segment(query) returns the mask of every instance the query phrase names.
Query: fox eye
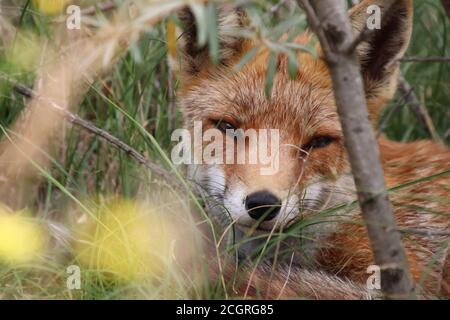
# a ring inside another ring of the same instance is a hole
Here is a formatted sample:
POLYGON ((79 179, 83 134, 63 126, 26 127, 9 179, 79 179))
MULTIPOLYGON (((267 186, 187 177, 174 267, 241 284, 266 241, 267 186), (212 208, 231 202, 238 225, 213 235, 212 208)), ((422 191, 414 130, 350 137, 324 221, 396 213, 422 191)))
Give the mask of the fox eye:
POLYGON ((335 141, 335 138, 328 136, 320 136, 314 138, 307 144, 302 147, 303 150, 307 150, 319 148, 324 148, 328 146, 335 141))
POLYGON ((215 120, 217 121, 213 121, 216 128, 218 129, 224 133, 226 133, 226 130, 234 130, 236 129, 235 126, 234 126, 228 122, 221 120, 215 120))

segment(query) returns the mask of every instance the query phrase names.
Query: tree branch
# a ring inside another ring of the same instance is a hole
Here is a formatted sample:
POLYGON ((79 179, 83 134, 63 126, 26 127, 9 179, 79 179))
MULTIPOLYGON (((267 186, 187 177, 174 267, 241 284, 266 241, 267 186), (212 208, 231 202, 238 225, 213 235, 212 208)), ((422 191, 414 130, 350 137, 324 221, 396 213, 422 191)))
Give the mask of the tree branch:
MULTIPOLYGON (((170 173, 159 165, 148 160, 140 153, 130 146, 108 132, 95 126, 94 124, 75 115, 50 100, 49 104, 53 110, 62 116, 71 123, 80 127, 102 138, 114 146, 123 151, 138 162, 139 164, 144 166, 148 169, 175 185, 174 180, 170 173)), ((38 97, 35 91, 17 82, 13 87, 16 92, 28 98, 34 98, 38 97)))
POLYGON ((450 57, 442 56, 410 56, 408 57, 409 56, 399 59, 399 61, 404 62, 450 62, 450 57))
POLYGON ((412 87, 411 90, 403 94, 402 95, 398 100, 395 106, 391 109, 387 115, 380 124, 378 128, 377 140, 380 136, 381 136, 387 127, 388 124, 394 114, 403 106, 407 96, 409 95, 412 90, 412 87))
POLYGON ((450 236, 450 230, 442 230, 426 229, 406 228, 398 228, 398 231, 405 234, 410 234, 428 237, 441 236, 450 236))
POLYGON ((351 54, 356 50, 357 46, 367 38, 372 32, 374 31, 367 28, 367 25, 365 25, 361 32, 357 35, 349 45, 348 47, 344 49, 344 51, 350 54, 351 54))
POLYGON ((431 135, 434 140, 440 141, 439 135, 438 135, 425 106, 423 106, 419 100, 414 92, 413 88, 411 86, 401 74, 398 80, 398 86, 399 90, 405 98, 406 101, 410 107, 411 110, 414 114, 418 121, 426 132, 431 135))
MULTIPOLYGON (((325 55, 332 76, 335 98, 344 134, 346 147, 351 165, 363 218, 367 228, 375 262, 381 269, 381 284, 384 297, 390 299, 409 298, 413 293, 413 283, 409 270, 406 256, 394 218, 386 190, 378 146, 369 118, 358 60, 355 52, 346 51, 354 41, 352 29, 346 10, 345 0, 337 0, 305 1, 297 0, 304 6, 310 10, 306 12, 310 17, 310 21, 316 21, 312 26, 318 37, 322 46, 326 46, 325 55)), ((393 4, 395 0, 386 0, 384 4, 388 8, 393 4)))

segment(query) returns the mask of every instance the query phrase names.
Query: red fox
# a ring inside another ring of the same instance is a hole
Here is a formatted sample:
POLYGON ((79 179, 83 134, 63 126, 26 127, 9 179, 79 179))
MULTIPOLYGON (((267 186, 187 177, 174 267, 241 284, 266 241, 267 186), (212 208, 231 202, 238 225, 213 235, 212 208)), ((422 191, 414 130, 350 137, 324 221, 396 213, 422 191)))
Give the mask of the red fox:
MULTIPOLYGON (((215 65, 208 56, 208 47, 197 47, 197 31, 193 14, 187 9, 180 14, 184 29, 179 39, 177 55, 169 58, 171 67, 180 76, 179 101, 186 128, 193 132, 195 123, 200 121, 202 130, 214 129, 226 138, 224 144, 230 143, 227 130, 238 129, 277 129, 279 133, 279 171, 270 175, 261 174, 262 163, 244 164, 227 163, 217 164, 193 164, 189 166, 189 176, 200 185, 206 194, 211 214, 227 228, 235 227, 239 238, 250 235, 260 240, 248 241, 240 247, 240 254, 251 255, 256 248, 268 243, 268 237, 281 234, 283 245, 267 254, 274 257, 276 251, 292 259, 298 273, 315 280, 326 273, 330 274, 328 280, 339 286, 344 278, 360 284, 367 280, 367 268, 374 263, 369 241, 357 206, 348 204, 357 198, 335 104, 330 73, 318 46, 318 58, 304 52, 298 52, 299 69, 295 78, 290 77, 288 70, 288 58, 282 55, 278 57, 276 74, 270 97, 265 95, 265 84, 270 51, 258 45, 256 40, 244 37, 239 31, 247 26, 248 18, 244 9, 225 6, 219 12, 220 61, 215 65), (257 54, 239 70, 233 68, 248 52, 257 47, 257 54)), ((396 188, 390 197, 409 262, 409 267, 417 288, 429 293, 448 295, 450 275, 448 255, 448 239, 450 204, 450 182, 448 174, 439 174, 450 170, 450 150, 442 144, 430 141, 403 143, 391 141, 381 135, 378 140, 387 188, 396 188)), ((395 93, 399 68, 398 61, 404 54, 409 44, 412 31, 412 0, 398 0, 387 11, 383 0, 365 0, 350 10, 349 15, 356 35, 363 30, 368 16, 367 9, 370 5, 377 5, 381 10, 381 29, 370 33, 357 49, 364 81, 367 104, 372 122, 375 123, 382 109, 395 93)), ((296 43, 306 45, 311 41, 311 35, 306 32, 295 39, 296 43)), ((251 149, 246 142, 244 150, 232 149, 234 154, 251 149)), ((318 296, 339 298, 337 292, 318 296)), ((257 279, 264 279, 263 269, 258 269, 257 279)), ((294 289, 282 297, 295 295, 294 289)), ((311 281, 312 285, 318 285, 321 281, 311 281)))

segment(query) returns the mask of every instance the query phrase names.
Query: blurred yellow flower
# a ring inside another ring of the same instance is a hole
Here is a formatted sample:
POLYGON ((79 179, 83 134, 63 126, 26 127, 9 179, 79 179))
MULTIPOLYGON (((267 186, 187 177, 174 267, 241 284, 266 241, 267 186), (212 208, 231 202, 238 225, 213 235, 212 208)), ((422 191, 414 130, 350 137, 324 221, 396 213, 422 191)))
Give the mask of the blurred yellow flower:
POLYGON ((142 204, 124 200, 111 200, 99 206, 98 215, 98 221, 92 219, 82 225, 77 232, 78 240, 75 249, 78 258, 81 263, 89 268, 114 274, 119 280, 135 280, 143 276, 148 277, 161 277, 171 264, 172 249, 174 234, 173 229, 168 222, 156 209, 142 204))
POLYGON ((43 231, 39 224, 31 219, 26 217, 22 212, 12 214, 6 213, 4 209, 0 208, 0 262, 5 262, 11 264, 16 264, 29 262, 36 258, 44 250, 45 239, 43 231))
POLYGON ((33 0, 33 3, 36 8, 43 13, 49 15, 56 15, 61 13, 65 6, 68 2, 68 0, 33 0))

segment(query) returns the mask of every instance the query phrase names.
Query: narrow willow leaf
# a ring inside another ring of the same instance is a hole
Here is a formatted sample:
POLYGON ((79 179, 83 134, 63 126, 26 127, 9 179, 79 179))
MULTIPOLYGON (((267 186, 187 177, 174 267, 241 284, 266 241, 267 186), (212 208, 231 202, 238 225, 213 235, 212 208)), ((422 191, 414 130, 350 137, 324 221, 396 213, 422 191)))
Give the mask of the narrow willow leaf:
POLYGON ((270 55, 267 70, 265 86, 265 91, 266 97, 270 98, 272 95, 273 84, 274 82, 277 66, 278 57, 278 53, 274 52, 273 51, 270 55))
POLYGON ((220 51, 219 44, 218 34, 217 17, 217 12, 216 7, 214 3, 209 3, 207 7, 207 28, 209 36, 208 38, 209 50, 209 54, 214 64, 219 64, 219 49, 220 51))
POLYGON ((291 50, 287 50, 286 53, 288 57, 288 67, 289 75, 291 79, 295 79, 296 78, 299 66, 298 65, 298 60, 297 56, 295 52, 291 50))
POLYGON ((242 67, 250 61, 251 61, 258 51, 258 47, 254 47, 246 53, 234 67, 235 72, 236 71, 239 71, 242 67))
POLYGON ((193 2, 190 3, 190 8, 196 20, 197 30, 197 45, 200 47, 204 47, 206 44, 208 39, 208 35, 207 24, 208 26, 207 18, 207 14, 204 6, 200 4, 193 2))
POLYGON ((300 35, 304 33, 304 28, 298 27, 300 28, 293 28, 288 32, 287 43, 291 43, 300 35))
POLYGON ((300 16, 301 17, 297 16, 284 21, 276 26, 271 32, 271 37, 278 39, 279 38, 293 28, 297 27, 298 26, 303 24, 304 18, 300 16))
POLYGON ((134 60, 137 64, 142 64, 143 62, 143 60, 141 52, 136 42, 134 40, 133 42, 130 46, 130 52, 134 60))
POLYGON ((293 49, 298 51, 302 51, 306 52, 310 54, 314 57, 317 58, 317 53, 314 47, 312 46, 307 46, 295 43, 289 43, 285 44, 285 46, 290 49, 293 49))

